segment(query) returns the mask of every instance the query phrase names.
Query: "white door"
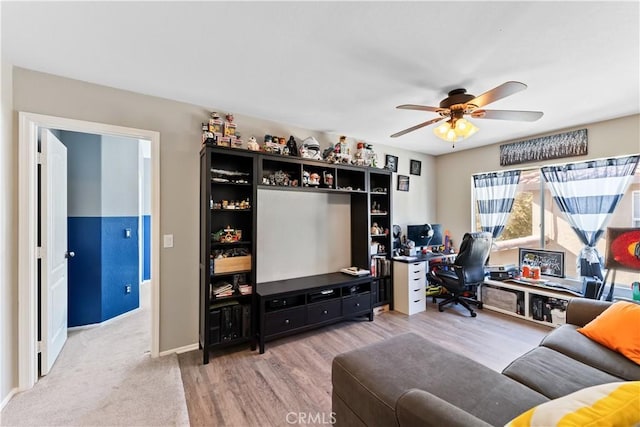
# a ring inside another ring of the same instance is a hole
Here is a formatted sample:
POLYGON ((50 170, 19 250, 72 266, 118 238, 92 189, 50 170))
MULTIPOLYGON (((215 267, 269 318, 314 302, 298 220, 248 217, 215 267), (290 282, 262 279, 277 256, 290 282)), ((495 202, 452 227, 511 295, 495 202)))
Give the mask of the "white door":
POLYGON ((48 129, 41 129, 41 143, 42 163, 40 188, 41 204, 41 248, 42 257, 41 280, 41 348, 40 371, 41 375, 47 375, 52 367, 67 339, 67 257, 74 254, 67 251, 67 149, 48 129))

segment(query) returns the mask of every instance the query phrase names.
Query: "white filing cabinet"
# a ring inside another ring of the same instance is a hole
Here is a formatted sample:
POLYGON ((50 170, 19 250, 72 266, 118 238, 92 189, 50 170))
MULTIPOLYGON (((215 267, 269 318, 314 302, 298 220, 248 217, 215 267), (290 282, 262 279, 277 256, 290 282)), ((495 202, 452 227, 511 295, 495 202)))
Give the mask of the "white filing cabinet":
POLYGON ((393 274, 394 278, 393 282, 394 296, 394 309, 405 314, 412 315, 426 310, 426 298, 425 294, 426 290, 426 261, 414 261, 408 262, 394 261, 394 265, 393 274))

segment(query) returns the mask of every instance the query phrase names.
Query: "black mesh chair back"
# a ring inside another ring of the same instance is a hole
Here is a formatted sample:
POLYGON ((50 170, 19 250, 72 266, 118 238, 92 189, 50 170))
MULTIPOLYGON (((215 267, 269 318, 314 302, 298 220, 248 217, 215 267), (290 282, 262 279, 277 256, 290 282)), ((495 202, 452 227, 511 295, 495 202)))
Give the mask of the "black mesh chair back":
POLYGON ((474 318, 476 314, 469 304, 472 304, 482 308, 482 303, 476 299, 463 295, 473 290, 471 288, 483 282, 485 277, 485 266, 489 258, 492 244, 492 235, 487 232, 477 232, 475 233, 466 233, 463 238, 459 252, 454 262, 453 270, 437 270, 432 273, 432 281, 438 283, 446 289, 450 294, 450 296, 438 304, 439 311, 443 311, 444 306, 454 303, 455 305, 459 303, 467 309, 474 318))

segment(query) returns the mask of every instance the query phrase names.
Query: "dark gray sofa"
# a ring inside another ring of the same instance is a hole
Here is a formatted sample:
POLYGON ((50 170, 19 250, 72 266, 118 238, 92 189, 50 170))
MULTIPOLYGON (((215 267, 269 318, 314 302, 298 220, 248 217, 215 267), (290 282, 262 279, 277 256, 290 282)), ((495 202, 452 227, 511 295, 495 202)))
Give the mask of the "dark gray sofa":
POLYGON ((592 341, 576 331, 578 327, 583 326, 609 306, 608 302, 574 298, 569 303, 567 310, 567 323, 551 331, 536 348, 515 360, 500 373, 411 333, 407 333, 336 356, 332 365, 332 403, 337 426, 476 426, 503 425, 526 410, 541 403, 593 385, 626 380, 640 380, 640 366, 623 356, 592 341))

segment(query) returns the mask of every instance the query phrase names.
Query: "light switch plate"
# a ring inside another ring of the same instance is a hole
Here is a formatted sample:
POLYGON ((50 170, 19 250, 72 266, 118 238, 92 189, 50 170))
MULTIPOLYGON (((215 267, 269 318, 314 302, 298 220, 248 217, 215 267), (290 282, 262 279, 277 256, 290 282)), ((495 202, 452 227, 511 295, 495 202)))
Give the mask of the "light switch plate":
POLYGON ((173 236, 172 234, 168 234, 163 236, 163 244, 164 248, 172 248, 174 245, 173 240, 173 236))

